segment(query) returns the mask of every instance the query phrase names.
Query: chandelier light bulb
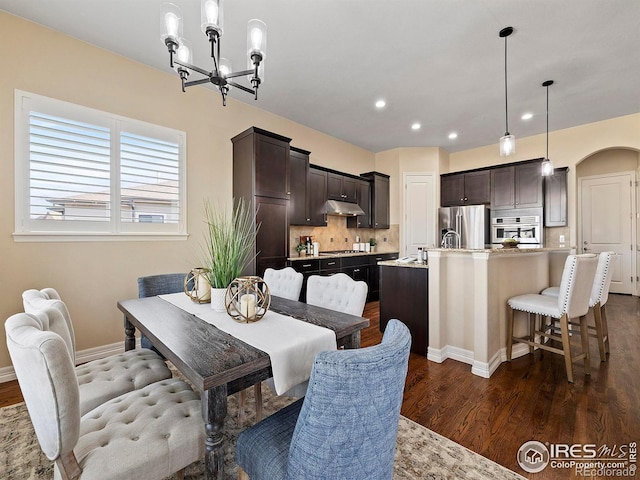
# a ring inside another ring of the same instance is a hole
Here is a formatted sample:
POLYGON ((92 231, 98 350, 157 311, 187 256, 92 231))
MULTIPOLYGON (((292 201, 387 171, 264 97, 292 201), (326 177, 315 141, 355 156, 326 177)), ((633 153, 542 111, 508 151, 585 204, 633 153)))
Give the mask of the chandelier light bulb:
POLYGON ((219 68, 221 75, 226 77, 228 75, 232 72, 232 65, 229 59, 223 57, 223 58, 220 59, 220 66, 219 68))
POLYGON ((176 37, 178 33, 179 20, 177 16, 172 12, 168 12, 165 16, 165 23, 168 36, 176 37))
POLYGON ((248 21, 247 32, 247 45, 249 58, 256 53, 262 57, 260 60, 264 59, 266 51, 266 44, 267 36, 266 25, 261 21, 257 19, 253 19, 248 21))
POLYGON ((178 40, 182 35, 182 25, 181 21, 182 17, 182 13, 178 6, 171 3, 162 3, 161 28, 162 32, 161 36, 162 42, 166 44, 170 42, 176 45, 178 44, 178 40))
POLYGON ((203 32, 208 35, 211 30, 217 32, 218 36, 222 36, 223 30, 223 4, 222 0, 201 0, 201 28, 203 32))
POLYGON ((180 40, 180 45, 176 53, 177 58, 180 62, 187 63, 191 63, 191 58, 192 54, 189 42, 183 39, 180 40))

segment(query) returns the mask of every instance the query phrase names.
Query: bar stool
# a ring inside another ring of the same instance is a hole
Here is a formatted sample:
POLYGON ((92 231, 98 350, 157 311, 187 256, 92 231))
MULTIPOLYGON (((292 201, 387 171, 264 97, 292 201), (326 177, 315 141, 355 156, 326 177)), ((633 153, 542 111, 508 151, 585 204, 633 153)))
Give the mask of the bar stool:
MULTIPOLYGON (((589 302, 589 307, 593 309, 594 319, 594 326, 588 324, 589 336, 597 338, 599 348, 600 358, 602 362, 607 360, 606 354, 610 352, 609 347, 608 326, 605 305, 607 301, 612 277, 612 273, 611 262, 616 252, 600 252, 598 260, 598 266, 596 272, 589 302)), ((559 294, 559 287, 548 287, 540 293, 542 294, 557 297, 559 294)), ((573 326, 579 326, 573 322, 568 322, 573 326)))
POLYGON ((513 297, 508 300, 507 345, 506 352, 507 360, 511 362, 513 341, 529 344, 529 350, 532 354, 535 347, 559 354, 564 355, 568 382, 573 383, 573 362, 584 358, 585 373, 590 376, 590 358, 589 354, 586 315, 589 309, 590 294, 593 284, 599 258, 594 254, 583 254, 581 255, 569 255, 565 263, 558 297, 538 294, 526 294, 513 297), (578 355, 572 357, 569 332, 569 321, 574 318, 579 318, 579 324, 582 335, 582 352, 578 355), (514 310, 523 311, 529 313, 529 335, 525 337, 517 337, 513 336, 514 324, 514 310), (560 326, 560 337, 541 323, 540 330, 536 330, 536 321, 545 316, 559 320, 560 326), (547 338, 562 342, 562 348, 551 347, 542 341, 547 338), (535 341, 537 335, 540 341, 535 341))

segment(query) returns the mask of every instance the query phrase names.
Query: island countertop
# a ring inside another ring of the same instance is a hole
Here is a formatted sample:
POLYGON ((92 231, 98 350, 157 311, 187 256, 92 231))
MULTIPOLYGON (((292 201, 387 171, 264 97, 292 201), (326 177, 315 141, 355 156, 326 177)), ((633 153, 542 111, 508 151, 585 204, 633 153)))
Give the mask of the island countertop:
POLYGON ((421 268, 428 269, 428 264, 415 261, 406 263, 400 262, 396 260, 388 260, 384 261, 380 261, 376 263, 380 266, 405 267, 414 268, 421 268))
POLYGON ((528 254, 544 252, 564 252, 568 253, 576 247, 550 247, 530 248, 510 247, 508 248, 500 247, 495 248, 481 249, 466 249, 462 248, 458 249, 452 248, 431 248, 427 249, 427 252, 458 253, 480 253, 503 254, 528 254))

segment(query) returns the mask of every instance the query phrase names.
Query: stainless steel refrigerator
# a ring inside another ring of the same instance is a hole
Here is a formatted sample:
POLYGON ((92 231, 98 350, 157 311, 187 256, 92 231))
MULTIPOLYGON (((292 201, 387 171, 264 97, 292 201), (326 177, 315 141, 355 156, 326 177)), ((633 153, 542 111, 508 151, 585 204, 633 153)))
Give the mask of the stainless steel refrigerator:
POLYGON ((490 228, 490 211, 487 205, 469 205, 471 206, 447 207, 443 207, 439 209, 439 229, 441 246, 447 248, 483 249, 490 248, 491 241, 490 228))

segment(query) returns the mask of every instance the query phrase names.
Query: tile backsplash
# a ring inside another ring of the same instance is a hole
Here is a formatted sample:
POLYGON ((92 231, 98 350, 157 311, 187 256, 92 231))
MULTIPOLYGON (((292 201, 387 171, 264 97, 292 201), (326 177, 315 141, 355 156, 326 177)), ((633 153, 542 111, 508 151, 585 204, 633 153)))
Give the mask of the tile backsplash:
POLYGON ((347 228, 346 222, 346 217, 331 215, 327 215, 327 226, 323 227, 291 226, 289 231, 290 237, 290 256, 294 257, 298 255, 295 249, 301 236, 312 236, 314 241, 320 243, 320 251, 343 250, 350 250, 358 238, 360 242, 369 242, 369 238, 375 238, 377 242, 376 252, 394 252, 399 251, 399 224, 391 225, 389 229, 365 229, 347 228))

